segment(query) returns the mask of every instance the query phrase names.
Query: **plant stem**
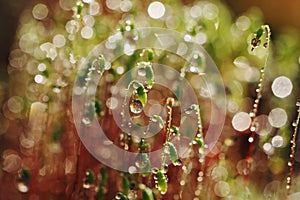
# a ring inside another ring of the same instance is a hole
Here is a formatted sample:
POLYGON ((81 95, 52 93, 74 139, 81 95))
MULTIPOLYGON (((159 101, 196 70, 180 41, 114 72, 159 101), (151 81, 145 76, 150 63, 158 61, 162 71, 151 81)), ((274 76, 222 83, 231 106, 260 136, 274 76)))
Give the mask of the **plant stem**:
POLYGON ((294 162, 295 151, 296 145, 296 141, 298 130, 298 128, 300 120, 300 102, 299 100, 296 104, 296 105, 298 108, 297 110, 298 114, 297 118, 295 122, 293 122, 294 130, 291 141, 291 146, 290 161, 288 162, 289 170, 288 176, 287 179, 287 183, 286 187, 287 191, 286 200, 288 200, 291 190, 292 182, 292 178, 294 162))
POLYGON ((258 113, 258 109, 262 95, 262 87, 264 82, 265 74, 265 68, 266 70, 269 54, 269 46, 271 33, 270 29, 268 25, 261 25, 264 30, 264 34, 266 34, 266 41, 264 44, 264 48, 266 48, 267 49, 265 57, 264 64, 260 71, 260 78, 256 91, 257 95, 253 105, 253 109, 250 113, 251 120, 250 131, 250 137, 247 139, 250 144, 247 155, 246 160, 249 164, 247 167, 249 169, 251 168, 251 164, 253 160, 252 158, 255 147, 256 131, 256 118, 258 113))

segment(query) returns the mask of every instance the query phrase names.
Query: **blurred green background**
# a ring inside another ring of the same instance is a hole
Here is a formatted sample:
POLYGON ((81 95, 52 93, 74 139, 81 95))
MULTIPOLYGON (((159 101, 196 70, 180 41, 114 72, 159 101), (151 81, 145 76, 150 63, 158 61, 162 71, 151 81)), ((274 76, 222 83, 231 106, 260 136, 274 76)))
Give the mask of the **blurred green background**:
MULTIPOLYGON (((232 11, 232 15, 236 16, 246 11, 252 7, 257 7, 261 9, 263 13, 264 17, 266 23, 270 25, 272 29, 272 35, 276 37, 276 32, 279 32, 284 29, 292 27, 300 30, 300 1, 296 0, 291 0, 287 1, 279 0, 274 1, 270 0, 245 0, 241 1, 237 0, 224 0, 220 2, 224 2, 230 9, 232 11)), ((0 66, 1 80, 7 80, 7 76, 6 67, 8 63, 8 57, 10 48, 14 39, 14 35, 18 24, 18 18, 23 9, 34 3, 43 1, 31 0, 12 0, 8 1, 0 0, 0 22, 1 26, 0 37, 0 66)), ((194 2, 191 0, 182 0, 186 3, 194 2)), ((48 3, 55 2, 52 0, 47 0, 48 3)))

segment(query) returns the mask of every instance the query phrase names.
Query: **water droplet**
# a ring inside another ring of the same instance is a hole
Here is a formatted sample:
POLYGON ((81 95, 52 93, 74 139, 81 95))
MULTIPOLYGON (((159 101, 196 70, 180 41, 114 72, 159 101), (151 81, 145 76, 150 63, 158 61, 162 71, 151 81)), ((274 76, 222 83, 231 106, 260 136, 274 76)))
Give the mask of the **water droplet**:
POLYGON ((86 181, 85 180, 82 186, 83 188, 88 189, 91 187, 91 184, 86 181))
POLYGON ((170 149, 168 145, 166 147, 165 145, 164 152, 166 154, 170 154, 170 149))
POLYGON ((251 132, 255 132, 256 129, 255 126, 251 126, 250 129, 251 132))
POLYGON ((86 189, 88 189, 94 186, 95 178, 95 176, 93 172, 94 171, 88 170, 85 172, 85 177, 83 181, 82 187, 86 189))
POLYGON ((38 64, 38 70, 41 72, 45 71, 47 69, 46 64, 42 63, 38 64))
POLYGON ((260 44, 261 42, 262 41, 257 38, 253 38, 251 41, 252 50, 251 48, 252 52, 253 51, 255 47, 256 49, 260 44))
MULTIPOLYGON (((262 73, 264 73, 264 68, 261 68, 260 71, 262 73)), ((263 79, 260 79, 260 83, 262 80, 263 79)))
POLYGON ((24 193, 28 192, 29 188, 28 184, 26 182, 22 181, 18 181, 17 186, 18 191, 22 193, 24 193))
POLYGON ((191 114, 192 113, 194 109, 190 106, 191 107, 189 107, 184 110, 185 114, 191 114))
POLYGON ((155 168, 151 168, 153 169, 151 170, 153 174, 157 174, 158 170, 158 168, 154 167, 155 168))
POLYGON ((249 115, 251 118, 255 116, 256 115, 252 112, 250 112, 249 115))
POLYGON ((248 140, 249 144, 250 143, 254 142, 254 138, 253 137, 249 137, 248 140))
POLYGON ((292 166, 292 162, 290 160, 288 163, 288 166, 292 166))
POLYGON ((118 200, 123 199, 127 199, 125 195, 119 192, 115 195, 115 199, 118 200))
MULTIPOLYGON (((199 171, 198 176, 204 176, 204 175, 203 171, 199 171)), ((227 171, 227 170, 226 169, 226 171, 227 171)), ((227 176, 226 177, 227 179, 227 176)))
POLYGON ((29 191, 29 183, 30 175, 28 171, 29 170, 27 170, 23 168, 18 172, 17 187, 17 188, 20 192, 25 193, 29 191))
POLYGON ((140 114, 142 112, 143 108, 142 102, 141 101, 137 99, 133 99, 131 103, 130 104, 130 111, 135 114, 140 114))
POLYGON ((300 102, 299 100, 296 104, 296 106, 299 106, 300 108, 300 102))
POLYGON ((146 68, 144 66, 140 66, 138 69, 138 75, 141 76, 146 76, 146 68))
POLYGON ((175 102, 174 98, 168 97, 167 102, 166 100, 167 104, 167 107, 172 108, 175 102))
POLYGON ((182 164, 182 160, 181 159, 177 159, 173 164, 175 166, 181 166, 182 164))
POLYGON ((181 180, 180 183, 181 186, 184 186, 186 182, 183 180, 181 180))
POLYGON ((132 127, 132 123, 130 122, 126 123, 128 124, 128 127, 132 127))
POLYGON ((162 173, 166 174, 168 171, 168 164, 164 164, 161 170, 162 173))
POLYGON ((37 74, 36 76, 35 74, 34 81, 39 84, 44 84, 46 80, 45 77, 39 74, 37 74))
POLYGON ((147 158, 148 160, 147 154, 138 154, 136 158, 135 165, 139 168, 141 169, 145 167, 147 163, 147 158))
MULTIPOLYGON (((199 196, 201 194, 201 190, 197 189, 195 192, 195 196, 199 196)), ((192 199, 195 200, 199 200, 199 198, 195 197, 197 198, 192 199)))
POLYGON ((117 194, 116 194, 115 198, 116 200, 120 200, 121 199, 121 195, 119 193, 117 194))
POLYGON ((136 173, 137 169, 135 168, 137 167, 131 166, 128 168, 128 172, 131 174, 132 174, 136 173))
POLYGON ((155 123, 158 122, 157 118, 153 117, 151 117, 150 120, 155 123))
POLYGON ((296 127, 297 125, 297 121, 293 121, 292 126, 296 127))
POLYGON ((88 116, 84 116, 82 119, 83 124, 87 125, 91 124, 91 121, 88 116))
POLYGON ((202 182, 203 178, 204 177, 198 177, 197 180, 197 182, 202 182))

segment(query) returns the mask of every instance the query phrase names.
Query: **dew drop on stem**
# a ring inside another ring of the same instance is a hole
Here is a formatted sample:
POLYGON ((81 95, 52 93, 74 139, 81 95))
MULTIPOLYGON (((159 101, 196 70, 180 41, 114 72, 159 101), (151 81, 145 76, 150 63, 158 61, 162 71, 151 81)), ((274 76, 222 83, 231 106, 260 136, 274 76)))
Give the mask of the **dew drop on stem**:
POLYGON ((22 181, 18 181, 17 184, 17 188, 19 192, 24 193, 28 192, 29 188, 28 184, 26 182, 22 181))
POLYGON ((138 75, 143 77, 146 76, 146 71, 145 67, 139 67, 138 70, 138 75))
POLYGON ((130 104, 130 111, 135 114, 140 114, 142 112, 143 108, 142 102, 141 101, 137 99, 133 99, 130 104))
POLYGON ((182 160, 181 159, 177 159, 173 164, 175 166, 181 166, 182 164, 182 160))
POLYGON ((143 154, 138 154, 136 158, 135 164, 138 168, 142 169, 142 168, 146 167, 147 163, 149 159, 147 155, 148 154, 145 154, 141 153, 143 154))
POLYGON ((17 184, 17 188, 19 192, 23 193, 27 193, 29 190, 29 186, 30 176, 29 171, 23 168, 18 172, 17 184))
POLYGON ((88 189, 94 186, 95 178, 94 172, 90 170, 87 170, 85 174, 85 179, 84 177, 82 186, 84 189, 88 189))

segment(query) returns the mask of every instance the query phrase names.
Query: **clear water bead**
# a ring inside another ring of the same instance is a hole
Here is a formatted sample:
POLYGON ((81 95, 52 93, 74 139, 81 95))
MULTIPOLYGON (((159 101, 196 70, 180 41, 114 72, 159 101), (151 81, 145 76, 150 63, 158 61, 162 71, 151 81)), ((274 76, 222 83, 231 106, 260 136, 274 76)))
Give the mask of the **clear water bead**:
POLYGON ((23 181, 18 181, 17 184, 17 188, 19 192, 23 193, 27 193, 29 191, 29 187, 27 183, 23 181))
POLYGON ((138 75, 141 76, 146 76, 146 68, 144 66, 140 66, 138 69, 138 75))
POLYGON ((136 158, 135 164, 136 166, 137 167, 141 169, 145 167, 147 163, 146 160, 147 158, 145 154, 138 154, 136 158))
POLYGON ((184 110, 184 113, 189 115, 190 114, 195 110, 193 106, 191 106, 187 108, 184 110))
POLYGON ((82 121, 84 125, 88 125, 91 124, 91 121, 88 116, 84 116, 82 119, 82 121))
POLYGON ((293 121, 292 126, 296 127, 297 125, 297 121, 293 121))
POLYGON ((132 166, 131 166, 128 168, 128 172, 131 174, 133 174, 137 172, 137 171, 136 167, 132 166))
POLYGON ((130 111, 135 114, 140 114, 142 112, 143 108, 142 102, 141 101, 137 99, 133 99, 130 104, 130 111))
POLYGON ((177 159, 173 164, 175 166, 181 166, 182 164, 182 160, 181 159, 177 159))

